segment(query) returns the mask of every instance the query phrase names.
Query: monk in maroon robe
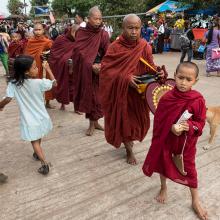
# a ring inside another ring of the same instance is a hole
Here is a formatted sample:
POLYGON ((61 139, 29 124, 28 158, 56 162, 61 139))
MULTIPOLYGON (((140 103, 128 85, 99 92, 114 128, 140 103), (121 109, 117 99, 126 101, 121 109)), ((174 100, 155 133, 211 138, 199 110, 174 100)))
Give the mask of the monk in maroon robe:
POLYGON ((109 44, 109 37, 107 32, 101 28, 102 20, 102 15, 98 7, 94 7, 89 10, 88 22, 85 28, 80 27, 77 33, 72 59, 73 61, 73 83, 74 104, 75 110, 86 113, 86 118, 90 119, 90 124, 89 128, 86 133, 86 135, 91 136, 95 129, 103 130, 103 128, 98 124, 98 120, 103 116, 99 99, 99 73, 101 64, 100 63, 102 58, 106 52, 109 44))
POLYGON ((199 70, 195 63, 185 62, 178 66, 175 75, 176 87, 172 90, 166 93, 160 100, 154 116, 154 125, 152 142, 143 167, 143 171, 147 176, 151 176, 155 172, 160 173, 161 183, 161 189, 156 199, 159 203, 164 203, 167 198, 167 191, 166 178, 168 178, 175 182, 188 186, 190 189, 192 197, 192 206, 200 219, 207 220, 207 212, 200 206, 200 202, 198 194, 198 187, 197 174, 195 165, 196 145, 198 138, 202 133, 202 130, 205 124, 206 112, 205 101, 202 95, 198 92, 194 90, 191 90, 192 86, 196 83, 199 70), (180 117, 186 110, 193 115, 189 120, 185 119, 177 125, 177 122, 180 117), (179 155, 182 155, 181 163, 176 164, 173 159, 173 158, 179 155), (179 164, 183 164, 180 167, 179 164))
POLYGON ((9 45, 8 52, 9 58, 15 58, 19 55, 23 54, 24 48, 25 45, 23 40, 21 39, 21 35, 18 33, 13 33, 11 37, 12 40, 9 45))
POLYGON ((67 33, 58 37, 54 42, 50 51, 50 55, 49 62, 51 69, 57 81, 58 86, 54 89, 54 96, 59 103, 61 103, 61 110, 65 110, 65 105, 67 105, 71 102, 73 102, 73 77, 70 66, 70 62, 72 57, 72 51, 74 47, 75 38, 75 34, 77 30, 79 27, 78 25, 73 25, 67 32, 67 33))
POLYGON ((12 41, 10 42, 8 50, 9 60, 8 59, 9 73, 11 75, 15 74, 14 73, 13 64, 14 66, 14 59, 19 55, 23 54, 25 46, 24 40, 23 42, 21 35, 19 34, 21 33, 13 33, 11 36, 12 41))
MULTIPOLYGON (((105 135, 107 142, 117 148, 119 148, 123 142, 127 153, 127 162, 132 165, 136 164, 136 160, 132 150, 134 140, 142 141, 146 135, 150 125, 149 111, 146 100, 137 92, 137 76, 146 73, 153 73, 153 70, 146 66, 140 61, 140 57, 142 57, 154 68, 156 68, 153 61, 152 50, 149 44, 145 40, 140 39, 141 21, 139 17, 133 14, 125 16, 123 23, 123 34, 114 42, 110 45, 106 54, 102 61, 101 67, 100 80, 101 101, 105 122, 105 135)), ((161 73, 162 77, 165 73, 161 73)))

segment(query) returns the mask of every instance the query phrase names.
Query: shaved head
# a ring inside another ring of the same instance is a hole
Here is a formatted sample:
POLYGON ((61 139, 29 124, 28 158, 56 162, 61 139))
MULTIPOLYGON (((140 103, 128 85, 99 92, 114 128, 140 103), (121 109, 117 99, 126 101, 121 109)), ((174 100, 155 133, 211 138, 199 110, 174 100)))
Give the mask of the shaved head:
POLYGON ((123 20, 123 33, 124 37, 131 41, 136 41, 140 38, 141 28, 141 19, 135 14, 129 14, 125 16, 123 20))
POLYGON ((40 23, 36 23, 34 26, 34 31, 33 31, 35 36, 39 37, 44 35, 44 28, 42 24, 40 23))
POLYGON ((126 22, 133 20, 131 21, 140 22, 141 24, 141 19, 135 14, 129 14, 125 16, 123 20, 123 27, 125 23, 128 23, 126 22))
POLYGON ((98 28, 102 25, 102 14, 98 7, 99 6, 95 6, 93 7, 89 10, 88 17, 88 23, 92 26, 97 29, 98 28))
POLYGON ((43 25, 40 23, 35 23, 34 26, 34 28, 43 28, 43 25))
POLYGON ((98 6, 93 6, 95 7, 90 8, 88 15, 88 17, 91 17, 97 14, 98 14, 102 15, 100 9, 99 10, 98 6))

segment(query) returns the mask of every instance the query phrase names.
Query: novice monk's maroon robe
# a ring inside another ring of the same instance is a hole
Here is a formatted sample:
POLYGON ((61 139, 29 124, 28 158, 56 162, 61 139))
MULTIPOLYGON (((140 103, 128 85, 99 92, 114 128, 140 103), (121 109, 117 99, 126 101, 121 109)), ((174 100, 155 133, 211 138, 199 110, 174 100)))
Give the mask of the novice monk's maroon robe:
POLYGON ((202 134, 202 130, 205 124, 206 112, 205 101, 201 94, 195 90, 191 90, 187 92, 180 92, 176 87, 174 89, 166 93, 160 100, 154 116, 154 125, 152 142, 143 167, 143 171, 147 176, 151 176, 155 172, 159 173, 168 178, 176 182, 193 188, 197 188, 197 174, 195 165, 196 145, 198 137, 202 134), (174 135, 171 131, 172 125, 176 123, 185 110, 187 110, 194 115, 188 120, 190 130, 180 136, 174 135), (184 161, 184 168, 188 175, 184 176, 177 169, 172 160, 172 154, 181 154, 185 139, 185 135, 186 133, 187 139, 183 155, 184 161))
POLYGON ((120 147, 121 143, 129 142, 135 140, 142 141, 146 135, 150 125, 149 112, 146 100, 134 89, 129 86, 130 80, 132 75, 141 75, 146 73, 153 72, 140 61, 140 57, 142 57, 155 68, 156 68, 153 62, 152 51, 151 47, 145 40, 141 39, 137 41, 131 42, 127 40, 121 35, 119 39, 112 43, 109 47, 107 52, 102 61, 100 77, 100 83, 101 103, 105 121, 105 135, 107 142, 116 147, 120 147))
POLYGON ((8 52, 9 58, 15 58, 19 55, 23 54, 24 49, 25 45, 23 41, 24 40, 21 40, 17 41, 12 41, 9 45, 8 52))
POLYGON ((73 60, 73 86, 74 102, 75 110, 86 113, 86 117, 93 121, 95 121, 102 117, 102 113, 100 104, 98 91, 99 83, 99 76, 95 75, 92 70, 92 66, 98 54, 100 54, 101 59, 106 52, 107 48, 109 44, 109 37, 107 32, 101 28, 93 28, 88 22, 86 28, 80 28, 78 29, 72 58, 73 60))
POLYGON ((55 97, 58 102, 64 104, 68 104, 73 101, 73 78, 72 80, 73 75, 69 73, 68 58, 69 60, 72 56, 72 52, 74 45, 74 41, 75 41, 71 35, 69 30, 66 34, 58 37, 54 42, 50 51, 49 63, 53 73, 57 81, 57 87, 53 90, 54 94, 55 97))

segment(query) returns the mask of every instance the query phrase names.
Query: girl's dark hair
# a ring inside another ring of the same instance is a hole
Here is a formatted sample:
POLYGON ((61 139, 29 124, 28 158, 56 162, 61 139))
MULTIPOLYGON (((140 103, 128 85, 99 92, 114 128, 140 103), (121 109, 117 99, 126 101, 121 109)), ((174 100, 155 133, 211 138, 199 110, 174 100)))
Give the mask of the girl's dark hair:
POLYGON ((26 74, 30 69, 34 61, 34 58, 30 56, 26 55, 20 55, 15 58, 15 59, 13 67, 14 67, 14 74, 9 79, 9 81, 15 84, 17 85, 15 86, 23 86, 24 80, 29 78, 28 77, 26 74))

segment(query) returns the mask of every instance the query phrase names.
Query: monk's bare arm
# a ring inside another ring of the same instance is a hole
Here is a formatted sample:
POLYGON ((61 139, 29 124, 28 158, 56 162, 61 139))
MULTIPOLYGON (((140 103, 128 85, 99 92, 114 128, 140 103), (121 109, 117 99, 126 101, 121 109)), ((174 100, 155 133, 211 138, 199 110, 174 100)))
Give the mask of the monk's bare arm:
POLYGON ((7 97, 3 99, 0 103, 0 111, 2 111, 7 104, 11 102, 10 101, 13 99, 11 98, 7 97))

